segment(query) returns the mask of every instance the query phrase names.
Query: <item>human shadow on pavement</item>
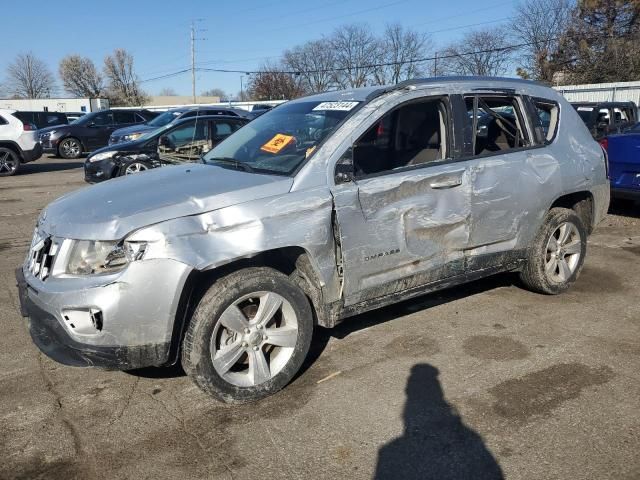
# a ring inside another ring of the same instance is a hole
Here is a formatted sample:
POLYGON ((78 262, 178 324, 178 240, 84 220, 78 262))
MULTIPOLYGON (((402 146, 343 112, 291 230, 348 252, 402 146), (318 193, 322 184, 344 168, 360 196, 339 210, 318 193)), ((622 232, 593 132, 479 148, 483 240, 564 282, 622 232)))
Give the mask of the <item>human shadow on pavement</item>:
POLYGON ((391 441, 380 448, 374 480, 402 479, 407 480, 453 480, 478 479, 491 480, 504 478, 501 467, 485 445, 481 436, 464 424, 454 408, 445 399, 438 377, 439 371, 431 365, 424 363, 413 365, 406 389, 406 403, 404 409, 404 432, 402 436, 391 441))

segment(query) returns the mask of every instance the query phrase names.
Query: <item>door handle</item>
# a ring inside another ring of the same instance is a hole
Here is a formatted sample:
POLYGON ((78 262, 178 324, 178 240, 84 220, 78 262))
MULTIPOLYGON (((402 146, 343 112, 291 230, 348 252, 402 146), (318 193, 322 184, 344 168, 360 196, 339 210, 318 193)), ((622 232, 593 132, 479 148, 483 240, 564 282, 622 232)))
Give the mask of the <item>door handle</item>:
POLYGON ((448 178, 439 180, 435 180, 430 183, 430 187, 433 189, 442 189, 453 188, 462 185, 462 178, 458 177, 459 178, 448 178))

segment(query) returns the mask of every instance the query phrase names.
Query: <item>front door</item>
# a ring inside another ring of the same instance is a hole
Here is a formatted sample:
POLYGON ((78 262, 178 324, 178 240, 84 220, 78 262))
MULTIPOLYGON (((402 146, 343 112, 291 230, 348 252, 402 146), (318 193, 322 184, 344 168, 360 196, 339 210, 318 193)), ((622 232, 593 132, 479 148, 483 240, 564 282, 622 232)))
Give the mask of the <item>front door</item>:
POLYGON ((159 138, 158 149, 158 156, 163 164, 179 164, 187 162, 195 162, 199 160, 202 154, 208 152, 211 147, 210 126, 210 119, 201 120, 196 117, 192 117, 166 132, 159 138))
POLYGON ((400 105, 377 120, 353 146, 339 164, 353 162, 354 179, 337 185, 333 188, 337 225, 340 237, 344 277, 343 289, 344 303, 348 305, 406 290, 462 273, 464 250, 468 244, 471 207, 471 184, 466 163, 455 163, 448 154, 451 150, 448 102, 446 98, 431 98, 400 105))

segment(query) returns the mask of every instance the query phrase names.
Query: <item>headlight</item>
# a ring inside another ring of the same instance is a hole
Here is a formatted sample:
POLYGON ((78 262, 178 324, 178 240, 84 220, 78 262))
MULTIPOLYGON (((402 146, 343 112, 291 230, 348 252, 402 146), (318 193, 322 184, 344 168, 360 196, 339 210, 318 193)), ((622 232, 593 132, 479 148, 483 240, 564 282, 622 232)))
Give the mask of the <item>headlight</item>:
POLYGON ((90 162, 94 162, 104 160, 110 158, 111 158, 117 154, 119 152, 113 151, 107 151, 109 152, 104 152, 98 153, 90 157, 89 157, 88 161, 90 162))
POLYGON ((112 273, 123 269, 131 262, 143 259, 147 244, 145 242, 87 241, 75 241, 69 255, 66 269, 66 273, 76 275, 85 275, 107 273, 112 273))
POLYGON ((129 134, 124 136, 123 139, 123 141, 132 141, 142 136, 142 133, 132 133, 134 134, 129 134))

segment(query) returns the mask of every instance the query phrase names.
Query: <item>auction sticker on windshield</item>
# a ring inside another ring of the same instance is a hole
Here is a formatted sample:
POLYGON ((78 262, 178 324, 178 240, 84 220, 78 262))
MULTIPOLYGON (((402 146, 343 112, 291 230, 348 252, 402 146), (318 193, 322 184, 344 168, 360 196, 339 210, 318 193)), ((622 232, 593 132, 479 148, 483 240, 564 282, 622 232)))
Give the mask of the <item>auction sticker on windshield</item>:
POLYGON ((293 141, 296 139, 292 136, 286 135, 279 133, 261 147, 261 150, 274 154, 279 152, 293 141))
POLYGON ((329 110, 336 111, 349 111, 351 110, 360 103, 356 101, 334 101, 332 102, 323 102, 314 107, 313 111, 329 110))

